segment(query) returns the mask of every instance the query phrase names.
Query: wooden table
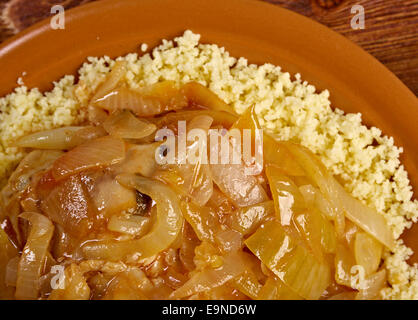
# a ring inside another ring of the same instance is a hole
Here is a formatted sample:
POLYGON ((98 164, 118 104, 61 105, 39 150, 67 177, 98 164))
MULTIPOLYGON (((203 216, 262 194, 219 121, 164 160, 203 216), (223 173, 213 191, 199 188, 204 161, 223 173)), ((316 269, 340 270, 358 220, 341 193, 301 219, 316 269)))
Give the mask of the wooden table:
MULTIPOLYGON (((269 2, 289 9, 316 20, 345 36, 373 55, 399 77, 413 92, 418 96, 418 0, 258 0, 269 2), (355 4, 364 6, 365 12, 365 30, 355 30, 351 28, 350 22, 353 16, 351 9, 355 4)), ((98 0, 0 0, 0 42, 38 21, 49 16, 51 6, 55 4, 61 4, 67 9, 85 3, 98 0)))

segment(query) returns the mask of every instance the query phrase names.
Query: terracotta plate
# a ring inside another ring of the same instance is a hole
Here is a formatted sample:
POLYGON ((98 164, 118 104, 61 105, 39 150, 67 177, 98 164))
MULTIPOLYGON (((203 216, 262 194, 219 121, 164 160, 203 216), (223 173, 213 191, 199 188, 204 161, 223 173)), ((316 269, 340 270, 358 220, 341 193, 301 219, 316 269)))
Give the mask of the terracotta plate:
MULTIPOLYGON (((66 11, 66 30, 52 30, 48 20, 34 26, 0 46, 0 96, 9 93, 16 85, 17 78, 26 72, 24 80, 29 87, 35 86, 43 90, 51 88, 51 82, 66 74, 74 74, 87 56, 109 55, 113 57, 137 50, 140 43, 147 42, 151 47, 158 44, 161 39, 180 35, 186 28, 202 34, 202 41, 220 44, 236 56, 243 56, 255 63, 273 63, 292 73, 298 72, 319 89, 330 89, 332 105, 348 112, 362 112, 365 124, 379 127, 387 134, 393 136, 397 145, 403 146, 405 151, 402 160, 408 170, 415 192, 418 185, 418 128, 417 124, 418 114, 417 98, 406 86, 374 58, 343 37, 321 25, 300 15, 262 2, 243 0, 117 0, 104 0, 66 11)), ((418 248, 418 228, 406 237, 410 246, 418 248)))

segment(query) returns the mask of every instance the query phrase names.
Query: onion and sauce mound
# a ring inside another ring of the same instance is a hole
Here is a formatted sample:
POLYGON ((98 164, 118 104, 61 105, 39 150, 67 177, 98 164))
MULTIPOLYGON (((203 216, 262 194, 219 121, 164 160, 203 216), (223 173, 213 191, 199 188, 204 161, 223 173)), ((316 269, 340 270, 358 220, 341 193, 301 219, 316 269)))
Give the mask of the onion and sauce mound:
MULTIPOLYGON (((230 107, 204 86, 191 82, 181 86, 168 81, 137 89, 130 89, 124 81, 126 68, 123 62, 118 62, 86 106, 89 121, 82 126, 66 127, 32 134, 16 140, 16 145, 29 151, 13 173, 1 192, 0 265, 0 297, 22 299, 377 299, 381 289, 387 286, 385 270, 382 266, 383 247, 393 249, 394 243, 392 233, 383 216, 349 195, 312 152, 297 144, 277 141, 263 132, 262 157, 262 170, 256 174, 246 174, 247 163, 241 160, 231 164, 209 163, 198 159, 193 163, 160 163, 157 159, 159 153, 163 158, 168 149, 163 147, 167 139, 156 139, 156 131, 169 128, 177 137, 179 121, 186 121, 188 130, 199 129, 206 133, 211 129, 229 131, 233 129, 248 129, 255 133, 260 127, 252 107, 239 117, 230 107)), ((195 148, 194 143, 187 140, 186 149, 195 148)))

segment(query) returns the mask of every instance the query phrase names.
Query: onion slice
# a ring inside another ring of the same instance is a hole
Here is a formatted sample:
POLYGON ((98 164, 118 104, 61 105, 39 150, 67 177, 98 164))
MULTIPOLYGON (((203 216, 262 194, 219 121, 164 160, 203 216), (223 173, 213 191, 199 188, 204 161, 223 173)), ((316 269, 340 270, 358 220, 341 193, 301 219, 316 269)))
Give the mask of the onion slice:
POLYGON ((288 287, 279 279, 268 278, 264 286, 261 288, 257 297, 258 300, 302 300, 302 297, 297 294, 288 287))
POLYGON ((216 94, 206 87, 197 82, 189 82, 184 85, 182 89, 185 93, 186 96, 191 104, 202 107, 208 108, 212 110, 221 111, 236 115, 235 110, 216 95, 216 94))
POLYGON ((14 295, 14 288, 10 287, 10 285, 16 285, 16 272, 17 268, 15 262, 19 260, 18 251, 12 244, 3 228, 0 226, 0 300, 13 299, 14 295))
POLYGON ((218 217, 216 213, 212 208, 204 206, 202 207, 197 205, 192 202, 181 201, 180 205, 183 215, 187 222, 191 225, 197 236, 201 241, 207 240, 208 241, 214 243, 215 239, 215 235, 222 230, 218 217))
POLYGON ((335 280, 337 284, 342 285, 349 287, 353 287, 352 277, 352 273, 356 270, 352 268, 356 265, 356 262, 353 254, 348 247, 342 244, 337 244, 334 265, 335 263, 335 280))
POLYGON ((158 149, 162 142, 156 142, 151 144, 129 145, 127 150, 125 159, 121 162, 111 167, 116 174, 125 173, 139 174, 146 177, 151 177, 155 171, 158 167, 156 160, 156 154, 161 149, 158 149))
MULTIPOLYGON (((264 130, 263 131, 263 151, 264 163, 268 165, 273 165, 283 170, 285 174, 292 176, 304 176, 305 172, 295 160, 289 151, 285 148, 264 130)), ((256 135, 255 130, 262 130, 258 120, 258 117, 255 111, 255 106, 252 106, 245 111, 236 121, 233 125, 232 128, 243 130, 251 130, 252 140, 252 150, 255 150, 255 137, 256 135)))
POLYGON ((55 150, 67 150, 72 148, 89 140, 103 136, 106 134, 103 128, 90 126, 84 127, 73 127, 65 127, 34 133, 23 137, 17 140, 14 145, 18 147, 55 150))
POLYGON ((368 207, 358 200, 349 195, 333 176, 329 173, 321 162, 307 149, 292 143, 285 143, 286 146, 306 172, 308 176, 316 183, 322 192, 339 212, 345 214, 347 218, 374 237, 390 249, 394 249, 395 243, 392 231, 383 216, 373 209, 368 207))
POLYGON ((56 161, 59 157, 63 155, 62 151, 46 150, 34 150, 27 155, 20 163, 9 179, 9 184, 14 191, 21 191, 25 189, 29 184, 32 176, 36 173, 46 169, 56 161))
POLYGON ((209 268, 197 273, 191 278, 181 287, 172 293, 170 297, 172 299, 180 299, 201 292, 207 291, 220 286, 244 273, 246 271, 245 262, 242 256, 242 252, 233 252, 223 257, 223 262, 222 266, 216 269, 209 268))
POLYGON ((246 246, 255 255, 286 285, 303 298, 315 300, 319 298, 331 282, 331 270, 327 263, 319 260, 303 246, 299 245, 297 241, 286 233, 284 229, 279 222, 274 221, 270 221, 263 225, 251 236, 245 242, 246 246))
POLYGON ((255 205, 246 207, 240 208, 235 212, 230 215, 228 221, 231 228, 245 235, 253 233, 260 225, 263 221, 269 217, 274 217, 275 215, 274 202, 270 200, 270 201, 263 202, 255 205))
POLYGON ((330 202, 326 199, 318 189, 313 186, 309 184, 310 185, 304 185, 298 188, 303 196, 308 206, 313 206, 317 208, 328 220, 335 220, 335 210, 332 206, 330 202))
POLYGON ((90 102, 87 108, 88 116, 88 120, 92 123, 98 125, 103 123, 107 118, 107 112, 101 108, 97 107, 94 103, 108 94, 114 89, 116 88, 121 81, 125 76, 127 70, 126 65, 126 61, 116 61, 111 71, 106 76, 104 81, 99 85, 90 101, 90 102))
POLYGON ((233 230, 226 229, 219 232, 215 235, 215 242, 222 253, 226 254, 226 253, 240 250, 243 246, 243 238, 242 234, 234 230, 233 230))
POLYGON ((160 128, 163 127, 167 127, 173 130, 176 130, 178 125, 178 121, 186 121, 187 123, 197 116, 203 115, 211 117, 213 120, 212 126, 221 126, 225 128, 230 128, 234 123, 237 120, 237 116, 227 112, 214 110, 181 110, 177 111, 168 113, 163 116, 155 118, 150 118, 149 120, 154 123, 160 128))
POLYGON ((21 257, 17 256, 8 261, 6 269, 5 280, 6 285, 9 286, 16 287, 17 279, 17 274, 18 266, 20 258, 21 257))
POLYGON ((187 100, 183 93, 179 90, 174 82, 170 81, 164 81, 147 87, 136 90, 125 87, 119 87, 103 97, 95 101, 95 105, 111 112, 118 110, 131 110, 136 115, 140 117, 149 117, 173 110, 178 110, 187 106, 187 100))
POLYGON ((377 271, 382 257, 383 248, 382 244, 368 234, 364 232, 357 232, 355 238, 354 247, 354 251, 356 262, 360 265, 364 267, 366 275, 369 275, 377 271))
POLYGON ((138 237, 142 236, 148 231, 148 227, 150 222, 150 219, 151 218, 137 215, 113 215, 110 219, 107 228, 111 231, 138 237))
POLYGON ((255 176, 248 173, 242 160, 242 156, 236 148, 228 140, 229 146, 229 151, 227 164, 221 164, 223 159, 218 159, 223 157, 221 148, 216 144, 210 145, 211 162, 210 167, 213 180, 220 190, 238 207, 244 207, 267 201, 268 199, 266 192, 255 176), (218 156, 217 164, 212 163, 212 155, 218 156))
POLYGON ((137 201, 136 192, 121 185, 116 181, 112 175, 103 175, 95 181, 94 185, 90 193, 90 195, 97 210, 101 214, 106 217, 113 217, 118 214, 125 211, 136 209, 137 205, 137 201))
POLYGON ((206 115, 198 115, 189 122, 188 127, 188 133, 197 132, 192 130, 201 130, 197 136, 198 140, 188 139, 184 152, 179 150, 179 159, 181 157, 184 163, 172 165, 168 165, 168 169, 159 173, 159 178, 170 184, 181 193, 190 197, 197 205, 204 206, 212 196, 213 192, 213 183, 210 168, 207 162, 207 142, 201 140, 206 137, 207 133, 213 121, 212 118, 206 115))
POLYGON ((127 139, 140 139, 148 136, 152 134, 156 129, 155 125, 141 120, 132 115, 132 113, 128 111, 123 111, 120 113, 110 115, 103 125, 104 129, 111 135, 117 137, 127 139))
POLYGON ((17 274, 16 289, 15 295, 17 299, 37 299, 39 290, 39 283, 38 283, 51 239, 53 235, 54 227, 51 221, 42 214, 30 212, 24 212, 19 217, 27 220, 32 224, 28 239, 24 248, 19 262, 17 274))
POLYGON ((182 227, 183 219, 177 195, 163 183, 149 179, 130 174, 123 174, 116 177, 118 182, 127 187, 134 188, 140 192, 149 195, 156 203, 156 220, 149 233, 137 240, 123 241, 100 241, 87 243, 82 248, 85 257, 89 259, 97 259, 120 260, 131 254, 137 254, 142 258, 147 258, 153 256, 166 249, 177 239, 182 227))
MULTIPOLYGON (((85 188, 80 175, 74 175, 55 184, 55 180, 50 183, 54 186, 45 190, 41 190, 49 185, 47 181, 44 186, 40 182, 36 191, 40 194, 45 192, 45 198, 41 201, 40 206, 41 210, 55 223, 63 227, 64 231, 75 238, 81 238, 87 235, 93 226, 93 218, 98 214, 94 208, 93 204, 89 199, 89 195, 85 188)), ((42 179, 42 183, 46 180, 42 179)))
POLYGON ((120 139, 106 136, 93 140, 92 140, 77 147, 66 153, 55 161, 52 167, 52 174, 55 179, 58 180, 85 170, 114 164, 122 160, 125 155, 125 143, 120 139))
POLYGON ((245 271, 244 273, 237 277, 233 280, 233 286, 242 293, 252 299, 257 299, 257 298, 262 287, 254 273, 250 271, 245 271))
POLYGON ((105 79, 101 85, 100 85, 91 99, 91 103, 94 103, 101 98, 102 98, 114 89, 115 89, 125 75, 127 70, 126 65, 126 61, 116 61, 110 73, 108 73, 105 79))
POLYGON ((384 269, 366 278, 365 282, 362 288, 361 288, 356 296, 356 300, 368 300, 377 299, 379 296, 380 292, 387 284, 387 280, 386 269, 385 271, 384 269))

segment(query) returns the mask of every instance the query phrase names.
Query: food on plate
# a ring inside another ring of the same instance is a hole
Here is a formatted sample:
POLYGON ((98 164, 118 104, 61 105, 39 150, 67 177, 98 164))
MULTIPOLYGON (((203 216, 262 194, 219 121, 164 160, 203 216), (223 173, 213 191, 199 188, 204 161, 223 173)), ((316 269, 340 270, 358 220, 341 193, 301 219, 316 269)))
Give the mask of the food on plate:
MULTIPOLYGON (((188 32, 177 40, 178 48, 168 42, 139 59, 132 55, 113 61, 92 59, 83 67, 78 85, 66 78, 43 100, 42 105, 62 105, 50 114, 46 111, 44 124, 32 121, 31 130, 0 127, 3 134, 4 181, 0 199, 0 298, 14 299, 352 299, 415 298, 416 270, 405 262, 409 252, 398 239, 404 227, 411 223, 403 216, 392 212, 396 209, 413 220, 418 216, 416 203, 406 196, 390 211, 375 204, 387 198, 360 197, 347 181, 356 168, 367 165, 361 162, 333 164, 320 150, 327 147, 318 140, 315 148, 305 142, 316 138, 306 134, 322 120, 316 116, 287 127, 280 123, 280 113, 298 113, 297 104, 311 103, 316 110, 323 101, 313 89, 297 80, 293 82, 272 66, 247 66, 243 59, 236 61, 221 48, 195 44, 196 35, 188 32), (270 96, 280 95, 283 103, 277 110, 263 109, 270 96), (250 92, 242 99, 232 99, 235 90, 250 92), (396 271, 396 262, 409 271, 396 271), (174 55, 180 60, 175 63, 168 60, 174 55), (203 63, 205 68, 194 67, 193 63, 203 63), (232 85, 227 96, 228 80, 232 85)), ((375 138, 381 141, 380 158, 390 149, 386 140, 363 126, 355 126, 355 117, 325 109, 316 111, 330 123, 334 121, 341 127, 336 131, 331 126, 325 135, 336 135, 332 148, 336 149, 339 139, 348 147, 349 125, 356 127, 360 135, 349 140, 375 138)), ((0 106, 14 107, 33 94, 20 89, 14 95, 0 100, 0 106)), ((23 121, 36 118, 33 101, 27 105, 23 121)), ((394 190, 402 183, 396 175, 394 190)), ((2 125, 8 118, 2 114, 2 125)))

